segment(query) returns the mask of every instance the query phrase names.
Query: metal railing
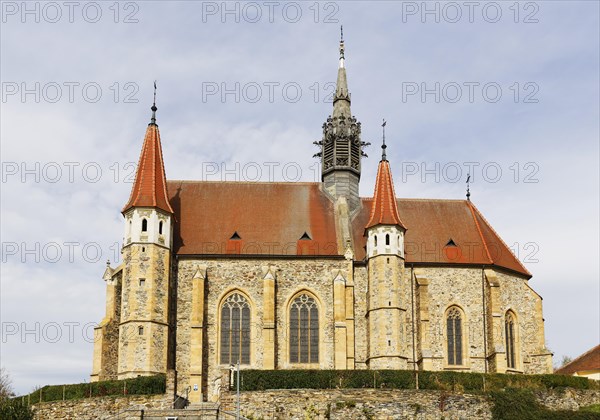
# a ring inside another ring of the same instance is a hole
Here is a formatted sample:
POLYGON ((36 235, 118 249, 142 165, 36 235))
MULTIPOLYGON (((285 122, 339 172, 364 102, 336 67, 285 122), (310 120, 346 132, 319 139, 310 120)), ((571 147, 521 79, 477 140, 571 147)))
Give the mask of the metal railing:
POLYGON ((188 386, 185 390, 185 397, 178 395, 176 399, 173 401, 172 408, 175 409, 185 408, 189 403, 189 393, 191 390, 191 386, 188 386), (178 401, 179 401, 182 400, 183 402, 183 406, 179 407, 177 405, 178 401))

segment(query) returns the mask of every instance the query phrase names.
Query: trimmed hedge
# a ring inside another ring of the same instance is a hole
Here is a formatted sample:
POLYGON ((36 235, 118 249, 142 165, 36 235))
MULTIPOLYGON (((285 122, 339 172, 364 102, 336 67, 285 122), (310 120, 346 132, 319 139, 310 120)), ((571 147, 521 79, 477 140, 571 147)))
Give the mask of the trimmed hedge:
POLYGON ((65 385, 47 385, 25 396, 15 398, 19 400, 29 401, 32 404, 43 402, 62 400, 68 400, 92 397, 107 396, 132 395, 144 395, 163 394, 166 390, 166 375, 156 375, 154 376, 143 376, 131 379, 85 383, 65 385))
MULTIPOLYGON (((416 383, 415 372, 410 370, 254 370, 242 370, 240 389, 244 391, 279 389, 294 389, 303 388, 307 389, 364 388, 405 389, 416 389, 416 383)), ((541 375, 489 374, 466 372, 441 371, 437 372, 427 371, 419 371, 419 389, 455 391, 487 391, 502 390, 506 388, 520 388, 545 390, 568 387, 578 389, 600 389, 599 384, 586 378, 551 374, 541 375)), ((234 389, 238 375, 234 375, 234 389)))
POLYGON ((503 391, 494 391, 489 394, 493 402, 492 415, 493 420, 512 420, 516 419, 525 420, 586 420, 599 419, 598 415, 592 412, 581 411, 572 411, 560 410, 554 411, 541 406, 535 398, 531 390, 509 388, 503 391))

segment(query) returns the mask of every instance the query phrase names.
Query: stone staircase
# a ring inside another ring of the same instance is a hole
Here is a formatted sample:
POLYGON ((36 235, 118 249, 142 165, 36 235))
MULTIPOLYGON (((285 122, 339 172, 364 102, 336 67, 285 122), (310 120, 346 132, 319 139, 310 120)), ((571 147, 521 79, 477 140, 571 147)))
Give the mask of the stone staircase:
POLYGON ((224 417, 219 415, 220 407, 219 403, 197 403, 189 405, 186 409, 134 409, 134 408, 125 410, 111 417, 109 417, 105 420, 163 420, 167 419, 188 420, 217 420, 224 417))

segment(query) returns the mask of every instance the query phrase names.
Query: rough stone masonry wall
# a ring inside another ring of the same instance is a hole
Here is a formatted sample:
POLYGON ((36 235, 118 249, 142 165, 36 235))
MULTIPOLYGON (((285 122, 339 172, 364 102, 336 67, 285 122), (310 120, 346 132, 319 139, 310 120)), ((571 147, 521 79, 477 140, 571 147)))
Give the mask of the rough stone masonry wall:
MULTIPOLYGON (((508 310, 513 311, 516 316, 518 327, 516 334, 516 347, 518 352, 516 356, 517 370, 529 374, 552 373, 552 364, 550 352, 545 348, 544 327, 541 299, 530 287, 527 281, 504 273, 499 272, 498 277, 500 284, 500 297, 501 311, 504 316, 508 310)), ((501 331, 503 338, 505 331, 501 331)))
MULTIPOLYGON (((412 419, 491 419, 491 405, 484 396, 433 391, 356 389, 334 390, 310 390, 284 390, 241 392, 242 414, 255 420, 262 419, 326 419, 328 413, 331 420, 362 419, 389 419, 393 418, 412 419)), ((101 397, 42 403, 33 406, 36 420, 87 420, 106 419, 129 408, 142 409, 160 409, 165 410, 170 408, 171 400, 166 394, 150 396, 101 397)), ((577 410, 581 407, 597 404, 600 399, 600 390, 585 390, 567 389, 560 391, 534 391, 537 400, 546 407, 553 410, 577 410)), ((229 405, 220 408, 231 411, 235 409, 235 393, 229 392, 227 398, 229 405)), ((131 411, 131 418, 140 418, 139 412, 131 411)), ((175 411, 168 415, 178 415, 175 411)))
POLYGON ((396 419, 460 419, 475 418, 484 420, 491 419, 491 405, 483 396, 444 393, 437 391, 389 390, 351 390, 296 390, 249 392, 241 394, 242 415, 252 419, 271 419, 288 420, 321 419, 342 420, 351 419, 355 420, 396 419))
POLYGON ((354 271, 354 288, 355 310, 355 369, 367 369, 368 335, 367 319, 366 315, 368 302, 367 298, 368 286, 368 279, 367 268, 364 266, 355 266, 354 271))
POLYGON ((149 243, 147 244, 131 244, 124 249, 124 268, 122 284, 121 321, 119 336, 119 377, 134 377, 141 373, 150 374, 156 372, 166 372, 167 348, 167 328, 168 316, 167 309, 170 253, 168 249, 149 243), (144 327, 143 334, 138 333, 138 327, 144 327), (140 279, 144 279, 144 285, 140 284, 140 279))
POLYGON ((128 408, 159 409, 163 409, 170 408, 172 401, 167 395, 156 395, 152 396, 106 397, 99 397, 74 400, 60 401, 41 403, 34 405, 35 420, 93 420, 104 419, 115 415, 128 408))
POLYGON ((233 290, 239 290, 249 298, 251 306, 251 362, 248 368, 261 369, 263 365, 262 321, 263 317, 263 276, 262 267, 270 265, 276 267, 275 296, 275 320, 276 335, 275 352, 276 368, 283 369, 298 367, 307 368, 334 369, 334 359, 333 273, 339 269, 347 279, 347 261, 340 259, 323 259, 319 260, 305 259, 237 259, 195 259, 193 260, 179 260, 177 286, 177 331, 176 368, 178 372, 179 391, 189 383, 191 330, 190 320, 192 296, 192 279, 199 266, 207 266, 207 277, 205 299, 205 323, 207 341, 204 346, 204 358, 208 369, 205 373, 208 387, 206 398, 210 401, 220 385, 221 369, 229 366, 220 365, 218 350, 218 332, 219 306, 223 298, 233 290), (320 344, 318 365, 314 366, 290 364, 287 350, 288 332, 287 314, 289 300, 304 289, 315 296, 319 304, 320 344))
MULTIPOLYGON (((252 419, 302 420, 307 419, 355 420, 366 419, 420 419, 491 419, 492 405, 484 395, 472 395, 437 391, 354 389, 342 390, 286 390, 245 392, 241 393, 240 403, 243 415, 252 419)), ((541 391, 535 392, 536 399, 543 405, 552 410, 577 410, 582 407, 597 403, 600 398, 600 391, 568 389, 562 392, 554 391, 541 391)), ((235 394, 231 393, 230 401, 235 402, 235 394)))
MULTIPOLYGON (((432 370, 442 370, 447 368, 446 357, 445 314, 449 306, 458 305, 464 313, 463 330, 465 370, 484 372, 484 338, 482 291, 482 269, 460 268, 426 268, 420 267, 419 272, 429 280, 429 341, 428 346, 431 350, 433 358, 432 363, 432 370)), ((516 314, 518 323, 516 346, 518 353, 516 370, 529 374, 551 373, 551 364, 546 363, 547 359, 534 356, 544 352, 543 332, 544 328, 541 311, 541 299, 528 285, 526 280, 509 274, 497 272, 500 285, 500 308, 494 308, 502 313, 502 327, 506 311, 510 309, 516 314)), ((504 332, 503 328, 496 333, 504 341, 504 332)), ((489 304, 489 293, 486 293, 486 304, 489 304)), ((491 349, 488 341, 488 356, 491 349)), ((487 324, 488 336, 491 332, 487 324)), ((405 271, 409 275, 409 270, 405 271)))

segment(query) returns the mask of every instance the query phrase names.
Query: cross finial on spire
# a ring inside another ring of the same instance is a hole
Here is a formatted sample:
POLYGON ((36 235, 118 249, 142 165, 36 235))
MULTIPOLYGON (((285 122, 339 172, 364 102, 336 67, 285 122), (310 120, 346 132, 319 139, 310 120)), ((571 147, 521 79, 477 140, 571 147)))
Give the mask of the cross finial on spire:
POLYGON ((156 125, 156 113, 157 109, 156 104, 156 90, 157 88, 156 81, 154 81, 154 95, 153 104, 151 108, 152 112, 152 115, 150 124, 152 124, 156 125))
POLYGON ((341 68, 343 66, 344 52, 345 48, 344 48, 343 29, 343 25, 341 25, 340 30, 341 34, 340 43, 340 64, 341 68))
POLYGON ((470 173, 468 173, 467 178, 466 185, 467 183, 467 191, 466 196, 468 201, 470 201, 470 177, 470 173))
POLYGON ((385 143, 385 128, 387 123, 384 118, 383 120, 382 127, 382 147, 381 145, 382 151, 382 161, 386 161, 387 160, 386 155, 386 150, 387 146, 385 143))

